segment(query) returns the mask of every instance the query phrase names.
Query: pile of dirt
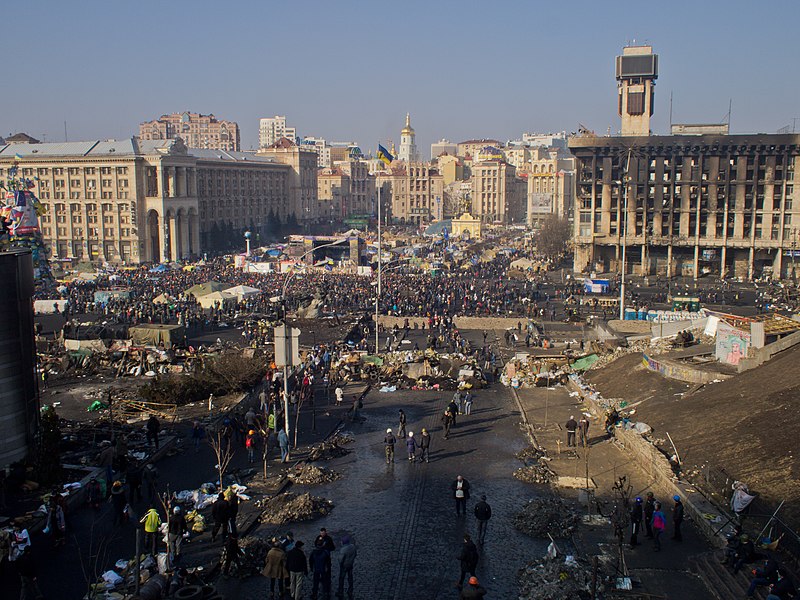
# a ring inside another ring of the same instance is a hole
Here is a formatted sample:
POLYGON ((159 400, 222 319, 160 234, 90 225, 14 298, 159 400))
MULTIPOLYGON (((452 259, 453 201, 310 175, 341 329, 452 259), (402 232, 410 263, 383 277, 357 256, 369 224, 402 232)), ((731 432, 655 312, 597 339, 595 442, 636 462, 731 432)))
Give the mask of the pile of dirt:
POLYGON ((567 538, 571 536, 580 518, 572 508, 563 500, 556 496, 531 499, 513 519, 514 524, 517 529, 533 537, 545 538, 548 534, 554 538, 567 538))
POLYGON ((339 473, 328 469, 317 467, 311 464, 306 463, 302 463, 287 471, 287 477, 295 483, 303 485, 313 485, 325 483, 333 481, 340 477, 339 473))
POLYGON ((261 523, 279 524, 302 521, 312 520, 329 514, 334 506, 332 502, 324 498, 312 496, 308 493, 300 495, 288 492, 274 497, 264 504, 264 508, 260 517, 261 523))
POLYGON ((550 469, 548 465, 541 463, 536 464, 519 468, 514 471, 513 476, 519 480, 527 483, 538 484, 547 484, 557 479, 557 475, 550 469))
POLYGON ((659 398, 665 398, 674 399, 690 390, 691 384, 667 378, 646 368, 643 363, 643 358, 641 352, 635 352, 620 357, 600 369, 594 368, 584 374, 584 379, 589 383, 607 400, 618 398, 624 400, 628 405, 643 401, 649 401, 659 398))
POLYGON ((519 571, 518 578, 520 589, 519 600, 575 600, 591 598, 592 567, 587 561, 579 559, 573 559, 566 561, 559 559, 552 560, 544 559, 533 561, 519 571))
POLYGON ((346 455, 351 452, 343 446, 353 442, 353 438, 346 434, 338 433, 316 446, 312 447, 308 457, 308 461, 313 462, 321 460, 328 460, 346 455))

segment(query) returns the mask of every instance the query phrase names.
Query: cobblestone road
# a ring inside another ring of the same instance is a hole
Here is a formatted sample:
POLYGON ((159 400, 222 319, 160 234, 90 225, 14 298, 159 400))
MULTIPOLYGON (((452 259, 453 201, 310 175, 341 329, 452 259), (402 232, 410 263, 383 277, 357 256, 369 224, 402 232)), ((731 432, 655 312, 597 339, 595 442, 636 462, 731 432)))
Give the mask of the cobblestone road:
MULTIPOLYGON (((263 536, 290 530, 309 547, 320 526, 326 526, 338 544, 345 533, 352 535, 360 551, 355 570, 357 598, 383 600, 406 598, 455 598, 458 594, 454 585, 459 575, 458 553, 464 531, 475 534, 475 522, 471 512, 478 497, 485 492, 494 511, 477 572, 493 598, 516 598, 516 572, 527 560, 544 552, 544 545, 515 531, 511 519, 522 503, 536 493, 536 489, 512 478, 510 473, 520 464, 513 455, 525 444, 514 403, 504 388, 478 391, 472 416, 461 416, 448 441, 442 439, 439 417, 453 393, 423 392, 370 393, 364 409, 365 422, 350 428, 356 437, 352 453, 327 465, 343 473, 342 478, 328 485, 307 488, 314 494, 332 499, 337 506, 327 518, 308 523, 292 524, 276 531, 262 530, 263 536), (394 465, 385 465, 382 441, 386 427, 396 429, 398 408, 404 408, 408 418, 408 430, 418 435, 424 426, 433 434, 430 464, 408 464, 401 440, 394 465), (459 473, 471 482, 472 492, 467 518, 457 518, 449 486, 459 473)), ((243 583, 242 597, 263 597, 264 579, 255 578, 243 583)), ((334 589, 337 571, 334 567, 334 589)))

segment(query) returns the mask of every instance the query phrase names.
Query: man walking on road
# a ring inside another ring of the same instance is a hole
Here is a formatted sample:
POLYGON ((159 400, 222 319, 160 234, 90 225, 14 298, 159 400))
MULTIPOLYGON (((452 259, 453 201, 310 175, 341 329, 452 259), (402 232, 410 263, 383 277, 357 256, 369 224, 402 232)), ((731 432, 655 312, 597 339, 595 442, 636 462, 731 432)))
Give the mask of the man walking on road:
POLYGON ((395 437, 392 432, 392 428, 388 428, 384 440, 386 463, 394 462, 394 448, 397 441, 395 437))
POLYGON ((455 481, 450 485, 453 492, 453 497, 455 500, 457 516, 466 515, 466 502, 470 496, 470 483, 460 475, 458 475, 455 481))
POLYGON ((173 516, 169 519, 168 532, 168 546, 173 564, 177 562, 180 556, 183 536, 188 530, 187 524, 179 506, 173 507, 173 516))
POLYGON ((655 500, 653 492, 647 492, 644 507, 644 519, 646 530, 646 537, 651 539, 655 536, 653 534, 652 523, 655 500))
POLYGON ((463 542, 461 551, 458 557, 461 569, 459 581, 457 582, 456 587, 461 590, 465 578, 468 573, 471 577, 475 577, 475 572, 479 558, 478 550, 471 538, 469 534, 464 534, 463 542))
POLYGON ((674 528, 672 539, 676 541, 682 541, 681 526, 684 516, 684 508, 680 496, 674 494, 673 499, 675 503, 672 512, 672 517, 674 528))
POLYGON ((415 462, 416 456, 416 442, 413 436, 413 432, 409 432, 406 442, 408 454, 408 459, 411 463, 415 462))
POLYGON ((478 543, 482 545, 484 543, 488 522, 492 515, 491 509, 490 505, 486 502, 486 495, 482 494, 479 502, 475 505, 474 512, 477 522, 477 532, 478 530, 477 539, 478 543))
POLYGON ((318 590, 321 583, 322 591, 322 596, 324 600, 330 599, 331 579, 331 559, 330 552, 325 549, 323 540, 317 539, 315 543, 315 547, 310 556, 310 568, 313 574, 312 591, 312 599, 318 598, 318 590))
POLYGON ((222 528, 223 536, 227 537, 230 517, 230 504, 224 497, 224 493, 219 493, 216 500, 212 505, 212 516, 214 520, 214 526, 212 530, 211 541, 214 542, 218 533, 222 528))
POLYGON ((286 463, 289 458, 289 439, 284 428, 282 426, 277 436, 281 454, 281 462, 286 463))
POLYGON ((353 585, 353 569, 355 560, 357 556, 357 550, 350 537, 346 535, 342 539, 342 545, 340 549, 340 557, 339 562, 340 568, 339 573, 337 598, 344 598, 344 588, 345 578, 347 578, 348 588, 348 596, 349 600, 353 600, 354 596, 353 585))
POLYGON ((448 406, 448 411, 450 412, 452 421, 451 426, 455 426, 456 422, 456 416, 459 412, 460 408, 454 401, 451 401, 448 406))
POLYGON ((464 414, 471 415, 472 407, 474 398, 471 392, 468 390, 465 394, 463 403, 464 405, 464 414))
POLYGON ((576 432, 578 427, 578 423, 574 418, 574 416, 570 416, 569 420, 567 421, 565 426, 567 433, 567 447, 576 447, 576 432))
POLYGON ((431 437, 427 430, 423 427, 419 441, 419 446, 421 450, 421 456, 420 460, 426 462, 424 463, 429 463, 429 453, 430 449, 431 437))

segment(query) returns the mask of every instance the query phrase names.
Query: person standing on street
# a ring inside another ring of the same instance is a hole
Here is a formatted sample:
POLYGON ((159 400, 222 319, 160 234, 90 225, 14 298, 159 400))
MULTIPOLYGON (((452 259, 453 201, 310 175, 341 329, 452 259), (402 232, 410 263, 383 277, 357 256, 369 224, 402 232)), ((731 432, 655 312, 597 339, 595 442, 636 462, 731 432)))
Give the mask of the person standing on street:
POLYGON ((333 538, 328 535, 326 528, 322 527, 319 534, 315 539, 315 547, 317 542, 321 541, 323 544, 323 548, 329 552, 333 552, 336 548, 334 543, 333 538))
POLYGON ((417 449, 416 443, 413 432, 409 432, 406 442, 408 454, 408 459, 410 463, 415 462, 416 454, 416 447, 417 449))
POLYGON ((453 396, 452 403, 456 406, 455 414, 462 414, 462 397, 460 391, 456 391, 453 396))
POLYGON ((460 562, 460 578, 456 585, 459 590, 462 589, 464 580, 467 574, 474 578, 475 572, 479 558, 478 550, 474 543, 471 539, 470 535, 465 533, 463 537, 463 544, 458 558, 460 562))
POLYGON ((654 512, 654 508, 655 500, 653 492, 647 492, 644 504, 644 521, 646 529, 646 537, 652 539, 653 537, 652 520, 654 512))
POLYGON ((430 449, 431 437, 427 430, 423 427, 419 441, 419 446, 421 451, 421 455, 420 460, 426 462, 424 463, 429 463, 429 453, 430 449))
POLYGON ((631 533, 629 542, 631 550, 638 545, 638 535, 640 531, 642 521, 644 516, 643 507, 643 502, 641 497, 636 497, 634 504, 630 511, 631 533))
POLYGON ((342 538, 342 545, 340 549, 338 587, 337 598, 344 598, 344 590, 345 578, 347 578, 348 588, 347 592, 349 600, 354 600, 353 581, 353 569, 357 554, 357 550, 350 537, 346 535, 342 538))
POLYGON ((303 584, 304 580, 308 573, 308 562, 303 550, 304 542, 297 540, 287 553, 286 564, 286 568, 289 574, 290 583, 289 586, 290 596, 292 600, 301 600, 303 584))
POLYGON ((158 451, 159 449, 159 441, 160 423, 158 419, 155 415, 151 415, 146 424, 148 446, 152 444, 155 446, 155 450, 158 451))
POLYGON ((454 420, 451 410, 448 407, 445 411, 442 417, 442 420, 444 432, 444 439, 449 439, 450 430, 453 424, 454 420))
POLYGON ((216 500, 212 505, 212 516, 214 520, 214 526, 212 530, 211 541, 214 542, 221 528, 224 534, 222 535, 227 537, 230 517, 230 504, 224 497, 223 493, 219 493, 216 500))
POLYGON ((675 503, 673 507, 672 514, 674 529, 672 539, 676 541, 682 541, 681 527, 684 517, 684 507, 679 495, 674 495, 673 499, 675 503))
POLYGON ((384 440, 386 463, 394 462, 394 448, 397 441, 395 437, 392 432, 392 428, 388 428, 384 440))
POLYGON ((472 393, 468 390, 465 395, 463 402, 464 410, 464 414, 471 415, 472 407, 474 398, 472 393))
MULTIPOLYGON (((456 402, 451 400, 447 408, 450 413, 452 422, 451 421, 451 426, 456 426, 456 417, 460 410, 459 406, 456 402)), ((459 396, 460 398, 460 393, 459 396)))
POLYGON ((486 500, 487 498, 485 494, 482 494, 479 502, 475 505, 474 512, 477 523, 477 538, 478 544, 484 544, 486 532, 488 522, 492 515, 491 507, 486 500))
POLYGON ((578 427, 578 423, 574 418, 574 416, 570 416, 569 420, 567 421, 565 426, 567 433, 567 447, 576 447, 576 432, 578 427))
POLYGON ((399 411, 399 424, 397 438, 406 438, 406 426, 407 420, 404 412, 401 408, 399 411))
POLYGON ((287 557, 285 552, 276 538, 272 538, 271 543, 271 548, 267 554, 266 563, 261 575, 270 579, 270 598, 273 600, 276 598, 275 593, 275 587, 277 582, 278 592, 277 599, 282 599, 284 595, 284 579, 289 576, 286 566, 287 557))
POLYGON ((470 483, 460 475, 458 475, 455 481, 450 485, 453 493, 453 497, 455 500, 457 516, 466 515, 466 503, 470 496, 470 483))
POLYGON ((37 568, 31 553, 31 549, 30 545, 25 545, 20 555, 13 562, 13 563, 20 577, 20 600, 32 600, 43 597, 39 588, 37 580, 37 568))
POLYGON ((282 426, 278 434, 278 443, 280 448, 281 454, 281 462, 286 463, 289 458, 289 439, 284 428, 282 426))
POLYGON ((589 444, 588 432, 590 424, 589 419, 586 415, 582 415, 578 423, 578 427, 580 443, 582 447, 587 447, 589 444))
POLYGON ((323 600, 329 600, 331 587, 331 559, 330 552, 324 546, 324 541, 318 538, 315 542, 315 547, 309 558, 310 569, 313 574, 312 591, 311 597, 315 600, 318 596, 318 590, 321 584, 322 590, 322 596, 323 600))
POLYGON ((145 537, 145 546, 150 548, 151 555, 155 557, 157 553, 157 541, 161 519, 156 509, 151 507, 144 515, 140 522, 144 525, 145 537))
POLYGON ((168 532, 168 547, 171 557, 173 565, 178 562, 180 555, 183 536, 188 530, 186 520, 179 506, 173 507, 173 516, 169 519, 168 532))
POLYGON ((341 386, 337 386, 334 393, 335 395, 336 400, 336 404, 337 406, 342 404, 343 402, 343 390, 341 386))
POLYGON ((666 523, 664 514, 661 509, 661 503, 656 501, 654 504, 654 509, 651 526, 652 526, 654 542, 654 547, 655 551, 661 551, 661 537, 666 527, 666 523))
POLYGON ((486 589, 482 587, 476 577, 473 576, 469 578, 467 587, 463 588, 459 596, 460 600, 479 600, 485 597, 486 593, 486 589))

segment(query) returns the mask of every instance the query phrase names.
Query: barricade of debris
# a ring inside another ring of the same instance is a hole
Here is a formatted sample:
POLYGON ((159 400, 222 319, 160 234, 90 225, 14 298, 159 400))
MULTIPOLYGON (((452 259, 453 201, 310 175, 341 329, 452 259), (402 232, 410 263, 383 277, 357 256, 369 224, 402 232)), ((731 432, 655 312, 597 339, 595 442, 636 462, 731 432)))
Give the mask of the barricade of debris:
POLYGON ((579 521, 579 516, 575 513, 574 509, 561 499, 556 496, 535 498, 530 500, 514 518, 513 523, 517 529, 533 537, 547 537, 548 534, 554 538, 567 538, 571 536, 579 521))
POLYGON ((338 433, 314 447, 309 451, 308 461, 313 462, 321 460, 328 460, 348 454, 350 451, 343 446, 350 443, 354 440, 347 434, 338 433))
POLYGON ((539 484, 547 484, 555 480, 557 477, 556 473, 551 470, 548 464, 549 459, 544 449, 533 445, 529 445, 518 452, 515 456, 524 463, 524 466, 515 470, 513 474, 515 478, 528 483, 539 484))
POLYGON ((546 558, 533 561, 521 569, 517 576, 520 586, 519 600, 575 600, 591 598, 592 567, 587 561, 567 555, 566 559, 558 558, 552 559, 546 558))
POLYGON ((239 560, 231 562, 231 575, 242 579, 260 574, 266 562, 266 556, 271 546, 266 539, 253 536, 248 536, 239 540, 239 547, 240 551, 239 560))
POLYGON ((300 495, 289 492, 275 496, 265 503, 260 518, 260 522, 274 524, 312 520, 329 514, 334 507, 333 502, 324 498, 311 496, 308 492, 300 495))
POLYGON ((287 472, 287 477, 296 484, 305 485, 314 485, 326 483, 336 480, 341 476, 338 472, 322 467, 323 468, 307 463, 299 463, 295 468, 290 468, 287 472))

